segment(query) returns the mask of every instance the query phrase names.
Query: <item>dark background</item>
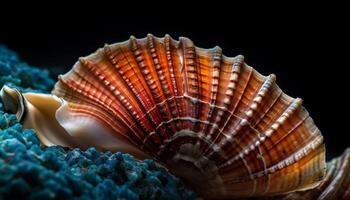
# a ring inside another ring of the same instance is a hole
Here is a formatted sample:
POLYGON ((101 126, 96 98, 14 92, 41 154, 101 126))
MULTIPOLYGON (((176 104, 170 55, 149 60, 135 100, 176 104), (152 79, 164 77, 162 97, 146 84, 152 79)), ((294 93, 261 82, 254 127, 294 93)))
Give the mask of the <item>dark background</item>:
POLYGON ((121 6, 111 11, 105 9, 85 10, 81 13, 69 12, 63 9, 55 12, 54 16, 50 15, 51 10, 32 12, 16 19, 16 13, 12 13, 3 17, 0 27, 0 42, 18 53, 22 59, 32 65, 47 68, 51 71, 54 77, 70 69, 80 56, 86 56, 105 44, 127 40, 132 35, 139 37, 145 37, 148 32, 162 38, 167 33, 176 39, 180 36, 186 36, 193 40, 197 46, 208 48, 219 45, 226 56, 244 55, 246 62, 265 75, 273 73, 277 75, 277 82, 286 93, 294 97, 301 97, 305 106, 322 132, 325 138, 328 159, 342 153, 346 147, 350 147, 349 132, 349 75, 347 71, 349 67, 349 33, 348 28, 349 22, 341 11, 326 8, 318 11, 315 7, 309 7, 299 10, 295 9, 287 13, 283 10, 276 9, 272 12, 264 10, 258 12, 246 8, 237 13, 237 8, 232 7, 226 10, 219 10, 214 7, 205 11, 198 10, 198 14, 187 8, 180 8, 175 11, 154 9, 141 13, 130 8, 121 6), (126 12, 122 13, 125 8, 126 12))

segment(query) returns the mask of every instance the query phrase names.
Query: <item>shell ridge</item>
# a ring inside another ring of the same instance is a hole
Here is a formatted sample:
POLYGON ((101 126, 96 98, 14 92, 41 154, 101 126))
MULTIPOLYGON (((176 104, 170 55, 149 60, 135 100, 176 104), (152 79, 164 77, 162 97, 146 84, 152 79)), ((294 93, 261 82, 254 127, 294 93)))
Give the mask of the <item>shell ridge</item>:
MULTIPOLYGON (((226 108, 214 105, 211 105, 207 102, 203 101, 199 99, 195 99, 195 101, 196 101, 203 104, 208 104, 208 106, 215 107, 215 108, 224 110, 234 117, 239 118, 241 118, 240 117, 232 113, 226 109, 226 108)), ((163 125, 163 124, 173 122, 171 121, 184 120, 195 120, 195 118, 189 117, 179 117, 172 119, 168 121, 163 121, 158 125, 156 129, 163 125)), ((209 125, 214 129, 220 130, 217 124, 216 123, 212 123, 207 121, 198 120, 198 122, 202 122, 209 125)), ((193 99, 195 98, 185 95, 183 96, 177 96, 166 99, 165 101, 169 101, 173 99, 173 98, 177 99, 181 99, 185 98, 189 99, 193 99)), ((154 106, 150 109, 155 109, 158 107, 154 106)), ((159 104, 163 103, 165 102, 162 102, 159 104)), ((201 132, 196 132, 199 133, 201 132)))
POLYGON ((183 76, 182 83, 183 87, 183 91, 182 95, 188 95, 187 86, 187 73, 185 69, 185 57, 184 46, 183 42, 180 37, 179 40, 178 48, 177 52, 179 56, 180 72, 182 78, 183 76))
MULTIPOLYGON (((174 40, 170 37, 169 36, 170 42, 169 44, 171 48, 172 47, 170 52, 173 58, 172 60, 173 62, 174 71, 177 88, 178 95, 176 96, 184 96, 187 92, 186 80, 187 81, 184 75, 184 54, 182 50, 182 43, 179 39, 179 41, 174 40)), ((176 98, 176 103, 178 108, 179 116, 179 117, 183 117, 186 116, 185 109, 185 104, 184 100, 176 98)), ((185 126, 185 122, 180 121, 176 124, 179 128, 179 130, 183 130, 185 126)))
POLYGON ((236 101, 232 110, 233 114, 236 111, 237 107, 241 101, 243 96, 246 91, 247 87, 249 84, 249 83, 251 80, 253 74, 256 73, 254 69, 251 67, 247 66, 247 69, 249 69, 249 74, 246 82, 244 88, 240 94, 240 95, 237 101, 236 101))
MULTIPOLYGON (((146 112, 146 103, 141 99, 139 95, 137 95, 134 87, 132 86, 130 81, 128 81, 126 77, 121 74, 120 73, 121 66, 118 65, 118 61, 116 59, 115 55, 112 54, 112 52, 111 48, 107 45, 105 45, 103 49, 103 53, 104 55, 107 59, 109 63, 110 64, 115 68, 120 78, 119 80, 123 82, 132 92, 131 93, 132 97, 141 104, 140 109, 149 116, 146 118, 149 120, 148 123, 151 123, 150 126, 155 123, 153 119, 148 115, 150 114, 146 112)), ((133 127, 136 123, 139 124, 143 122, 144 117, 138 115, 135 121, 137 121, 132 124, 133 127)), ((109 88, 110 91, 113 92, 117 89, 114 86, 113 88, 109 88)), ((124 56, 123 57, 124 59, 128 59, 124 56)), ((141 125, 141 127, 145 127, 143 126, 141 125)), ((152 131, 150 130, 148 129, 148 131, 152 131)), ((132 66, 131 69, 133 70, 132 66)))
MULTIPOLYGON (((148 69, 147 68, 149 67, 145 61, 142 50, 139 49, 138 44, 139 46, 137 39, 131 36, 130 40, 131 44, 131 48, 140 69, 150 90, 152 94, 153 100, 154 98, 155 103, 157 103, 161 102, 161 96, 164 94, 159 94, 160 89, 158 87, 156 83, 153 79, 152 72, 148 69)), ((161 116, 158 112, 157 116, 158 116, 157 122, 156 121, 153 128, 161 140, 162 145, 164 142, 164 138, 162 134, 162 132, 165 136, 166 134, 164 129, 160 130, 156 129, 157 124, 161 123, 161 116)), ((147 112, 149 112, 148 109, 147 112)))
MULTIPOLYGON (((112 91, 111 88, 108 88, 108 91, 111 91, 117 98, 117 99, 121 104, 134 119, 134 123, 131 123, 130 127, 134 128, 142 130, 149 130, 145 124, 140 120, 138 120, 140 116, 135 112, 130 104, 127 100, 127 99, 119 89, 115 87, 112 91), (137 128, 135 127, 139 127, 140 128, 137 128)), ((95 66, 94 66, 92 62, 86 59, 81 59, 83 65, 86 67, 93 73, 97 76, 101 84, 107 87, 105 83, 108 83, 105 81, 105 77, 99 69, 95 66)), ((151 144, 147 146, 148 152, 153 152, 152 147, 156 146, 156 145, 153 140, 152 142, 151 140, 151 144)), ((140 137, 145 137, 147 136, 147 132, 143 131, 139 131, 141 132, 137 134, 139 138, 140 137)), ((143 144, 140 148, 144 148, 143 144)), ((102 105, 104 104, 100 102, 101 106, 102 105)))
MULTIPOLYGON (((94 101, 89 100, 81 99, 81 101, 85 101, 89 104, 91 104, 99 107, 104 110, 107 108, 107 112, 118 115, 119 116, 111 106, 111 105, 113 102, 114 101, 110 98, 108 98, 108 94, 104 92, 100 95, 102 95, 106 97, 104 101, 101 100, 103 99, 97 99, 96 102, 94 101), (108 101, 108 103, 105 102, 108 101), (105 106, 102 106, 103 105, 105 106)), ((86 86, 86 85, 88 86, 85 90, 90 90, 92 88, 95 90, 93 91, 97 91, 97 89, 91 81, 87 79, 84 79, 84 76, 75 71, 72 72, 74 72, 76 76, 80 78, 80 80, 84 81, 86 83, 79 82, 81 83, 86 86)), ((66 84, 66 87, 68 87, 71 89, 73 89, 73 87, 68 84, 65 80, 59 77, 59 80, 63 82, 62 83, 66 84)), ((85 87, 80 87, 79 84, 75 84, 73 81, 72 83, 75 87, 83 89, 83 88, 85 87)), ((84 95, 85 93, 88 97, 88 93, 85 92, 84 95)), ((83 90, 81 91, 83 92, 84 90, 83 90)), ((93 95, 90 96, 92 97, 93 95)), ((91 99, 93 98, 89 98, 91 99)), ((95 98, 94 99, 95 101, 95 98)))
MULTIPOLYGON (((141 85, 143 85, 143 83, 141 79, 143 78, 143 74, 141 77, 138 75, 137 69, 141 70, 137 67, 133 67, 129 58, 125 55, 125 51, 122 47, 118 46, 117 47, 117 51, 120 52, 121 56, 126 60, 128 65, 135 75, 137 79, 137 83, 138 83, 141 85)), ((144 108, 147 112, 147 109, 146 108, 151 105, 154 104, 155 101, 152 96, 147 92, 146 87, 142 87, 145 92, 145 95, 143 96, 138 95, 138 94, 136 91, 134 92, 137 97, 142 103, 143 101, 144 108), (142 100, 141 96, 142 97, 146 97, 147 98, 146 100, 142 100)), ((115 66, 118 67, 119 65, 120 60, 116 60, 115 62, 115 66)), ((129 87, 133 87, 133 83, 132 85, 130 81, 129 87)), ((152 119, 154 124, 156 124, 155 120, 153 119, 152 119)), ((111 61, 113 61, 112 59, 111 61)), ((141 74, 141 71, 140 72, 141 74)))
MULTIPOLYGON (((186 90, 184 94, 192 97, 196 99, 199 99, 200 89, 199 84, 198 69, 196 60, 197 55, 196 54, 196 49, 192 41, 186 38, 180 38, 180 42, 183 55, 183 59, 184 77, 186 85, 186 90)), ((186 116, 189 116, 194 118, 198 118, 198 105, 196 102, 188 101, 189 100, 185 101, 186 109, 186 116)), ((195 125, 195 122, 194 124, 190 122, 189 124, 188 122, 188 129, 192 130, 195 125)))
MULTIPOLYGON (((248 114, 254 109, 257 110, 259 104, 267 92, 275 82, 275 76, 273 75, 269 75, 265 80, 258 91, 257 92, 254 98, 255 99, 257 98, 256 97, 260 96, 259 101, 254 101, 254 103, 259 103, 255 106, 252 106, 252 102, 248 108, 245 112, 246 116, 245 120, 250 127, 252 127, 249 118, 253 117, 252 113, 248 114)), ((245 155, 252 151, 257 147, 259 153, 258 154, 262 160, 262 162, 264 170, 264 174, 266 174, 266 163, 264 158, 261 152, 260 146, 259 145, 261 143, 256 143, 254 144, 259 144, 257 145, 255 146, 251 144, 250 145, 246 145, 245 149, 241 147, 241 152, 237 154, 235 158, 233 159, 227 160, 229 161, 224 164, 230 164, 234 161, 232 160, 242 159, 242 160, 245 165, 249 172, 249 174, 251 174, 251 170, 250 170, 248 165, 248 168, 247 168, 246 161, 244 158, 244 154, 245 155)), ((255 129, 253 129, 253 130, 259 138, 260 137, 260 133, 255 129)), ((254 194, 256 185, 256 181, 254 181, 254 188, 255 188, 251 194, 254 194)), ((224 143, 218 142, 223 145, 226 144, 226 138, 224 138, 224 143)), ((239 145, 237 146, 241 146, 237 142, 237 140, 233 140, 239 145)), ((215 148, 221 148, 221 144, 215 148)), ((242 123, 241 122, 238 126, 242 125, 242 123)))
MULTIPOLYGON (((137 128, 133 125, 135 124, 129 123, 124 124, 128 127, 130 127, 132 132, 138 137, 141 137, 139 136, 144 135, 143 131, 137 131, 137 132, 134 130, 135 128, 139 130, 145 130, 143 129, 137 128)), ((131 115, 133 114, 129 112, 131 111, 126 108, 128 107, 123 106, 124 109, 129 113, 130 117, 134 118, 134 122, 135 120, 135 116, 131 115)), ((103 105, 105 104, 102 102, 97 98, 97 99, 94 100, 100 103, 98 104, 100 104, 102 109, 106 108, 103 105)), ((114 112, 118 111, 118 109, 116 108, 113 109, 110 109, 110 111, 114 114, 118 116, 118 114, 114 112)), ((117 98, 116 100, 120 102, 121 105, 123 105, 123 102, 119 101, 121 100, 117 98)), ((79 85, 76 85, 77 88, 79 88, 79 85)), ((85 65, 88 64, 86 60, 85 65)), ((89 98, 89 96, 86 92, 86 96, 88 96, 89 98)), ((140 124, 141 126, 142 128, 142 124, 140 124)), ((105 96, 107 96, 106 93, 105 96)), ((110 102, 112 102, 111 100, 110 102)), ((141 139, 140 141, 142 141, 141 139)))
MULTIPOLYGON (((251 126, 252 130, 258 135, 258 138, 250 143, 238 153, 237 154, 233 159, 232 157, 229 161, 228 159, 227 162, 220 165, 219 168, 228 166, 229 165, 236 160, 237 160, 241 157, 247 154, 246 152, 248 152, 253 151, 257 146, 259 153, 260 156, 261 154, 264 164, 264 168, 266 168, 266 165, 265 160, 261 152, 260 145, 265 141, 268 136, 272 136, 270 135, 266 135, 266 134, 263 130, 263 132, 258 131, 255 127, 256 126, 251 126)), ((286 115, 288 108, 288 106, 286 109, 282 115, 286 115)), ((232 137, 231 140, 233 141, 232 137)), ((282 94, 282 93, 283 92, 279 93, 282 94)))
MULTIPOLYGON (((212 79, 211 89, 210 100, 209 104, 216 105, 216 101, 218 90, 218 88, 220 84, 219 82, 221 61, 222 57, 222 49, 218 46, 214 48, 213 53, 213 71, 211 75, 212 79)), ((214 112, 214 107, 209 106, 209 111, 207 115, 207 121, 211 121, 213 110, 214 112)), ((202 132, 206 132, 204 131, 208 129, 208 126, 204 126, 202 130, 202 132)))
MULTIPOLYGON (((139 115, 134 111, 133 111, 131 106, 127 99, 122 93, 119 89, 115 88, 113 89, 115 90, 111 91, 117 98, 117 99, 129 113, 134 118, 136 122, 140 122, 138 124, 145 130, 149 130, 145 124, 141 121, 137 120, 139 119, 139 115)), ((81 64, 88 68, 90 71, 96 75, 101 83, 102 84, 104 85, 105 81, 105 76, 101 75, 102 72, 97 69, 91 62, 85 59, 81 59, 81 64)), ((135 124, 130 125, 133 127, 135 124)), ((100 104, 103 105, 103 102, 100 104)), ((96 97, 97 99, 99 98, 97 97, 96 97)))
MULTIPOLYGON (((69 82, 68 84, 68 80, 64 80, 63 78, 59 77, 60 83, 66 85, 64 86, 70 89, 70 90, 75 91, 79 93, 83 94, 88 97, 88 100, 82 99, 81 100, 81 101, 85 101, 86 103, 94 105, 107 112, 111 112, 114 114, 118 114, 111 110, 106 110, 105 107, 101 106, 106 102, 104 102, 100 99, 97 98, 92 95, 90 95, 84 90, 84 87, 81 87, 80 84, 85 85, 83 86, 89 85, 88 86, 89 89, 95 86, 90 85, 91 83, 81 77, 77 72, 75 75, 80 78, 82 78, 82 79, 79 80, 79 84, 75 83, 76 82, 69 81, 70 83, 69 82), (87 83, 88 83, 90 84, 88 85, 87 83), (74 89, 77 88, 77 90, 74 89)), ((101 91, 101 95, 108 96, 103 92, 101 91)), ((109 98, 107 96, 106 100, 109 98)), ((96 91, 96 88, 95 89, 96 91)))
MULTIPOLYGON (((178 56, 179 60, 179 74, 181 79, 181 83, 180 84, 182 88, 180 89, 182 89, 180 93, 181 96, 188 96, 187 87, 187 77, 185 69, 185 54, 183 48, 183 43, 181 39, 179 37, 179 41, 177 45, 176 55, 178 56)), ((179 106, 180 109, 181 107, 180 114, 181 112, 180 117, 186 117, 187 115, 187 102, 182 99, 180 99, 179 106)), ((180 123, 181 127, 178 129, 183 130, 186 126, 184 122, 183 122, 180 123)))
MULTIPOLYGON (((147 44, 149 53, 151 54, 153 67, 155 67, 156 75, 156 79, 160 82, 161 88, 162 97, 162 101, 157 104, 160 108, 161 116, 162 121, 167 120, 174 118, 171 111, 171 107, 168 101, 166 101, 167 98, 173 96, 169 88, 169 84, 165 76, 165 71, 163 71, 162 67, 159 62, 160 62, 159 56, 156 49, 155 50, 155 45, 154 36, 148 33, 147 38, 147 44), (159 103, 163 103, 164 101, 164 106, 159 103)), ((172 131, 171 135, 176 132, 176 131, 175 127, 169 124, 166 128, 164 136, 169 137, 168 129, 172 131)))
MULTIPOLYGON (((268 174, 272 174, 286 167, 290 166, 290 164, 292 164, 305 157, 310 151, 315 150, 322 145, 323 140, 322 137, 317 137, 316 140, 300 149, 294 154, 289 156, 275 164, 267 168, 267 172, 268 174)), ((237 183, 246 180, 250 180, 258 178, 264 176, 262 175, 265 175, 260 172, 255 172, 257 173, 253 173, 249 176, 245 176, 237 177, 231 180, 231 183, 237 183)), ((220 165, 219 168, 221 167, 220 165)))
MULTIPOLYGON (((150 83, 146 81, 146 74, 148 79, 150 79, 151 78, 149 74, 150 73, 149 70, 146 69, 146 65, 142 62, 144 62, 144 59, 139 49, 138 51, 138 46, 137 39, 133 37, 130 37, 130 41, 131 49, 137 63, 138 68, 142 74, 142 76, 144 80, 147 85, 149 90, 150 90, 151 94, 153 94, 152 90, 151 89, 149 86, 150 83), (139 66, 141 66, 142 65, 141 69, 139 66), (143 64, 140 64, 141 63, 143 64)), ((149 96, 149 97, 152 101, 153 104, 157 102, 156 101, 154 98, 154 96, 150 95, 149 96)), ((124 50, 120 47, 119 47, 122 52, 124 50)), ((158 123, 154 121, 154 124, 156 124, 158 123)), ((133 68, 132 65, 131 67, 133 68)), ((130 64, 130 61, 129 62, 130 64)))
MULTIPOLYGON (((266 141, 266 138, 269 138, 274 131, 278 131, 275 129, 269 129, 260 134, 262 135, 262 137, 258 137, 257 140, 253 141, 249 144, 248 144, 246 148, 244 148, 234 157, 228 160, 227 163, 222 164, 219 168, 224 167, 225 167, 233 162, 237 160, 241 157, 243 157, 256 148, 254 147, 258 147, 266 141), (253 145, 254 148, 249 148, 253 145)), ((283 117, 284 119, 287 115, 289 117, 294 111, 297 107, 295 106, 298 105, 299 101, 296 99, 295 101, 291 103, 289 107, 287 107, 285 111, 281 114, 281 118, 283 117)), ((304 122, 308 116, 306 116, 306 117, 292 128, 288 133, 290 133, 292 132, 304 122)), ((279 118, 272 124, 279 124, 278 119, 281 119, 279 118)), ((283 140, 284 137, 281 139, 279 140, 283 140)), ((273 148, 274 146, 270 147, 273 148)))
MULTIPOLYGON (((196 98, 192 98, 191 103, 194 108, 195 106, 195 112, 193 116, 197 119, 199 119, 195 121, 205 121, 202 117, 203 111, 202 113, 203 108, 203 104, 198 101, 199 100, 204 100, 204 93, 205 89, 203 89, 203 81, 204 77, 202 75, 203 70, 202 69, 200 62, 200 53, 194 44, 193 45, 195 53, 194 59, 193 57, 194 62, 193 66, 195 66, 195 72, 194 72, 197 76, 196 88, 198 97, 196 98)), ((192 131, 199 132, 198 130, 202 125, 203 127, 203 123, 199 123, 195 122, 193 123, 192 124, 192 131)), ((194 143, 199 146, 200 144, 200 139, 198 136, 194 142, 194 143)))
POLYGON ((174 66, 173 65, 171 51, 171 47, 170 42, 171 44, 171 39, 169 35, 165 35, 164 40, 166 52, 167 59, 170 70, 169 70, 171 75, 172 85, 174 90, 175 96, 178 96, 177 86, 176 82, 174 66))
MULTIPOLYGON (((253 69, 250 67, 248 67, 249 71, 248 79, 247 80, 245 84, 244 88, 240 94, 240 95, 237 101, 233 107, 231 111, 233 114, 235 111, 235 110, 243 95, 245 90, 247 87, 253 73, 253 69)), ((230 117, 229 115, 225 121, 224 125, 221 127, 220 131, 216 136, 212 142, 212 144, 211 146, 207 148, 204 152, 206 152, 203 154, 207 154, 209 150, 214 143, 215 144, 219 138, 222 134, 223 130, 225 130, 227 127, 227 125, 230 120, 232 116, 231 114, 230 117)), ((240 123, 245 123, 245 122, 242 118, 238 117, 238 118, 240 121, 240 123)), ((234 136, 236 132, 236 131, 231 135, 234 136)))
MULTIPOLYGON (((123 117, 120 117, 120 120, 122 120, 124 124, 125 125, 133 132, 136 137, 139 137, 139 134, 134 130, 132 126, 131 126, 125 121, 124 121, 123 117)), ((83 104, 80 103, 80 109, 76 111, 79 111, 79 113, 83 113, 84 109, 82 109, 83 104)), ((101 102, 100 103, 95 105, 96 106, 100 109, 106 111, 103 107, 100 106, 101 102)), ((115 116, 121 116, 117 113, 116 113, 112 110, 109 111, 114 113, 113 114, 117 115, 115 116)), ((91 105, 92 104, 91 101, 87 101, 86 103, 87 105, 91 105)), ((65 81, 64 80, 61 80, 60 84, 61 83, 65 84, 65 81)), ((70 107, 69 109, 73 111, 74 114, 74 109, 69 106, 70 107)), ((82 94, 86 94, 87 97, 88 95, 84 92, 82 90, 82 94)), ((96 99, 91 99, 97 101, 97 102, 100 100, 96 99)), ((70 85, 66 85, 67 87, 71 87, 70 85)), ((108 110, 107 112, 109 113, 108 110)), ((78 87, 77 85, 76 87, 78 87)))
MULTIPOLYGON (((178 93, 176 77, 175 76, 175 72, 173 64, 171 51, 171 47, 170 42, 171 44, 171 39, 169 35, 165 35, 164 40, 166 53, 166 57, 169 69, 170 76, 171 80, 171 82, 174 92, 174 97, 172 105, 174 105, 174 106, 171 112, 172 112, 173 117, 179 117, 180 115, 179 111, 178 104, 175 97, 179 95, 178 93)), ((179 131, 178 126, 175 121, 175 128, 176 132, 179 131)))
POLYGON ((281 91, 280 89, 278 94, 271 104, 261 116, 255 123, 254 126, 255 127, 260 124, 261 121, 266 117, 267 113, 269 113, 274 106, 275 106, 277 102, 284 94, 282 90, 281 91))
MULTIPOLYGON (((165 43, 171 41, 166 41, 165 37, 163 38, 153 37, 155 49, 158 60, 157 60, 164 74, 164 79, 166 80, 166 84, 163 87, 168 90, 163 101, 166 101, 168 105, 170 118, 169 119, 175 118, 179 115, 178 110, 176 99, 174 97, 176 96, 175 91, 176 86, 173 85, 177 83, 173 82, 175 78, 173 68, 173 66, 168 66, 172 64, 172 60, 169 61, 168 59, 171 53, 165 43), (171 97, 171 101, 168 101, 169 97, 171 97)), ((169 125, 173 131, 169 132, 168 138, 169 137, 178 131, 177 121, 173 123, 169 124, 169 125)))
MULTIPOLYGON (((296 103, 297 99, 296 99, 288 109, 288 110, 283 113, 274 123, 271 128, 265 131, 265 136, 267 137, 271 137, 271 136, 274 132, 278 131, 279 126, 281 126, 286 119, 291 115, 299 108, 301 108, 301 104, 296 103), (282 120, 284 121, 281 121, 282 120)), ((271 147, 272 148, 274 148, 276 146, 283 140, 287 137, 288 137, 290 133, 292 133, 299 127, 308 119, 310 118, 309 114, 307 113, 306 112, 302 119, 289 130, 287 134, 284 135, 275 142, 271 147)))
MULTIPOLYGON (((296 110, 301 108, 301 100, 299 99, 294 99, 290 106, 282 113, 278 119, 274 122, 273 123, 269 129, 264 132, 265 137, 270 138, 274 132, 277 132, 279 127, 292 115, 296 112, 296 110)), ((284 139, 290 136, 296 129, 301 127, 306 121, 307 119, 311 119, 308 113, 303 113, 303 117, 302 119, 297 122, 299 123, 294 124, 292 128, 288 130, 289 131, 272 144, 273 145, 266 150, 270 150, 277 147, 284 139)), ((315 126, 313 132, 314 130, 313 134, 308 136, 307 141, 305 138, 303 142, 306 143, 310 140, 314 139, 314 136, 316 136, 319 134, 314 134, 315 133, 319 133, 319 131, 315 126)), ((291 155, 295 154, 291 151, 291 155)), ((298 151, 297 148, 296 151, 298 151)))
MULTIPOLYGON (((258 147, 259 154, 258 155, 262 156, 262 154, 260 148, 259 149, 261 142, 259 141, 255 141, 252 143, 251 143, 241 150, 241 152, 234 157, 236 158, 228 160, 229 161, 220 167, 227 166, 227 165, 232 163, 233 161, 238 159, 246 155, 250 152, 256 148, 254 147, 258 147), (255 145, 253 145, 254 143, 255 142, 255 145)), ((266 174, 266 163, 263 157, 260 157, 264 160, 262 160, 265 174, 266 174)), ((284 113, 292 113, 290 111, 293 106, 290 106, 290 108, 285 110, 287 110, 288 111, 284 113)), ((254 130, 254 131, 258 133, 257 130, 254 130)), ((279 118, 278 121, 280 121, 281 118, 279 118)), ((294 129, 291 130, 291 131, 292 132, 294 129)), ((263 138, 263 142, 265 137, 263 138)), ((283 115, 284 116, 286 114, 283 114, 283 115)), ((264 87, 265 86, 261 87, 264 88, 264 87)), ((298 99, 297 100, 298 102, 298 99)))
MULTIPOLYGON (((252 118, 254 113, 258 113, 257 112, 253 112, 254 110, 258 110, 261 103, 267 92, 271 87, 275 80, 275 76, 273 75, 272 75, 267 77, 262 85, 255 95, 253 99, 257 99, 257 100, 251 102, 246 111, 244 112, 246 116, 245 118, 241 118, 241 123, 240 123, 233 129, 237 131, 237 132, 240 131, 242 126, 248 125, 257 135, 259 138, 261 134, 256 130, 252 127, 255 127, 250 123, 250 118, 252 118)), ((218 143, 219 143, 218 148, 222 148, 223 146, 228 144, 236 134, 226 133, 218 143)), ((242 149, 237 155, 248 154, 247 152, 253 151, 255 148, 255 146, 251 144, 246 146, 248 147, 242 149)), ((212 153, 208 155, 210 157, 213 153, 212 151, 212 153)))
MULTIPOLYGON (((272 92, 271 91, 276 79, 276 76, 273 74, 267 77, 257 93, 255 95, 252 101, 251 101, 247 110, 244 114, 246 115, 246 119, 248 120, 256 116, 257 115, 259 110, 261 110, 262 102, 266 97, 268 92, 272 92)), ((250 122, 250 124, 252 124, 254 126, 253 122, 250 122)))
MULTIPOLYGON (((239 73, 239 70, 237 70, 238 66, 238 65, 234 63, 236 62, 234 58, 233 61, 233 63, 231 67, 230 76, 225 93, 225 95, 224 99, 219 102, 220 106, 224 108, 221 110, 216 107, 214 108, 217 110, 215 118, 213 116, 214 123, 220 124, 222 117, 227 110, 228 103, 230 100, 234 92, 234 84, 235 84, 232 79, 233 74, 235 73, 239 73)), ((214 130, 211 127, 207 129, 207 133, 210 135, 212 135, 214 130)), ((224 81, 223 79, 222 81, 224 81)), ((219 85, 221 85, 220 83, 219 85)))
MULTIPOLYGON (((226 96, 223 101, 224 101, 224 106, 220 109, 217 108, 221 108, 220 107, 216 107, 219 111, 217 113, 218 116, 215 119, 215 123, 219 125, 225 112, 228 112, 230 118, 232 114, 233 115, 238 118, 240 118, 238 116, 234 115, 234 113, 229 110, 228 106, 234 94, 234 92, 236 88, 236 84, 238 80, 239 75, 243 61, 243 56, 238 56, 234 58, 233 59, 233 64, 232 64, 230 76, 228 86, 225 93, 226 96)), ((214 127, 212 126, 208 131, 208 138, 211 138, 211 134, 212 136, 214 132, 214 127)), ((223 130, 219 128, 219 133, 223 130)), ((202 151, 202 154, 204 154, 204 151, 202 151)))
MULTIPOLYGON (((143 88, 145 92, 145 95, 141 96, 138 94, 131 82, 132 81, 125 81, 126 77, 125 77, 121 75, 122 80, 124 80, 127 84, 131 91, 132 90, 134 95, 139 102, 140 102, 143 107, 142 109, 144 109, 144 113, 139 119, 140 121, 146 117, 152 124, 153 130, 156 125, 156 120, 152 114, 151 114, 153 110, 147 110, 147 106, 148 107, 152 105, 154 100, 152 96, 149 95, 149 94, 143 86, 143 88), (145 101, 140 97, 145 97, 147 98, 145 101)), ((130 65, 130 69, 131 69, 137 78, 137 83, 141 83, 139 84, 142 85, 142 81, 140 80, 139 76, 136 75, 137 73, 135 70, 135 68, 131 66, 129 59, 124 55, 123 50, 121 47, 118 47, 117 49, 121 54, 123 57, 123 59, 127 60, 128 65, 130 65)), ((119 74, 120 65, 119 67, 119 61, 115 59, 111 54, 109 57, 108 55, 110 62, 119 70, 117 70, 119 74)), ((154 111, 157 112, 159 111, 154 111)))

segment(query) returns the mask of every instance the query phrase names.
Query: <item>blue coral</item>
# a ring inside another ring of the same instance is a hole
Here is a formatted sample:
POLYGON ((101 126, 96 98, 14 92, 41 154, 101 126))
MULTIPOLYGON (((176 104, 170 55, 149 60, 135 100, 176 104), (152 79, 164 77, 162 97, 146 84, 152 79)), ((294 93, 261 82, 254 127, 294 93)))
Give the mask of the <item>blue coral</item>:
MULTIPOLYGON (((43 147, 35 134, 34 130, 25 130, 16 120, 15 115, 4 112, 2 103, 0 101, 0 199, 125 199, 192 199, 196 198, 195 194, 184 186, 179 179, 168 173, 166 169, 160 167, 152 160, 137 161, 131 155, 122 153, 100 152, 93 147, 83 151, 79 149, 69 149, 61 147, 43 147)), ((22 91, 31 91, 48 92, 54 84, 47 71, 34 68, 20 61, 15 53, 5 48, 0 46, 0 88, 5 84, 16 87, 22 91)))

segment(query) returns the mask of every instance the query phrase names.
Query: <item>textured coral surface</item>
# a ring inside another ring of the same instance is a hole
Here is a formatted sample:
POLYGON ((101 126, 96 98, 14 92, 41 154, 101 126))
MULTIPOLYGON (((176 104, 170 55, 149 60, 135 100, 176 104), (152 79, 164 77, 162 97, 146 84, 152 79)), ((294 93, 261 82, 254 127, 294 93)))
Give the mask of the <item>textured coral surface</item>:
MULTIPOLYGON (((195 194, 186 188, 179 179, 171 175, 164 168, 157 166, 153 160, 136 161, 131 155, 121 153, 99 152, 93 148, 83 151, 76 149, 67 149, 60 147, 52 147, 46 148, 41 146, 34 130, 24 130, 17 121, 15 115, 6 113, 0 101, 0 199, 192 199, 196 198, 195 194)), ((47 71, 34 68, 20 61, 15 53, 0 45, 0 89, 4 84, 14 86, 23 91, 32 91, 49 92, 54 84, 47 71)))

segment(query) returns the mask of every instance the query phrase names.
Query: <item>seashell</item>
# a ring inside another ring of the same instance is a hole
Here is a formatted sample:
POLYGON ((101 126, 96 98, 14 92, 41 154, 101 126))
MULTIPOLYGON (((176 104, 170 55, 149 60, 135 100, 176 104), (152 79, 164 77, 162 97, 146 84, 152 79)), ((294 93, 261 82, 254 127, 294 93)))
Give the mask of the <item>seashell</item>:
POLYGON ((178 42, 167 35, 162 39, 149 35, 141 40, 131 37, 128 41, 105 46, 89 56, 81 58, 68 73, 59 77, 52 94, 21 93, 14 89, 7 87, 2 88, 2 97, 6 107, 16 113, 26 128, 35 128, 42 143, 47 146, 56 145, 85 148, 93 146, 101 150, 122 151, 130 153, 139 158, 151 158, 156 160, 182 179, 201 196, 209 199, 259 197, 305 190, 318 186, 325 174, 325 152, 322 135, 305 109, 301 106, 301 99, 288 96, 275 83, 275 75, 263 76, 244 62, 243 56, 229 57, 224 56, 220 47, 205 49, 196 47, 191 40, 181 37, 178 42))

